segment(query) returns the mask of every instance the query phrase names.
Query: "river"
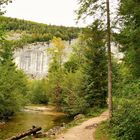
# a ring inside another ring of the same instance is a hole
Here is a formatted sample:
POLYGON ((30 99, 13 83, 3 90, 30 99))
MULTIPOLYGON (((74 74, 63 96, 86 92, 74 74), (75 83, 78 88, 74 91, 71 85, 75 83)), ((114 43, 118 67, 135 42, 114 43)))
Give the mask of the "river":
POLYGON ((54 107, 50 106, 27 106, 24 110, 18 113, 10 120, 4 124, 2 125, 0 125, 0 140, 4 140, 12 136, 18 135, 17 134, 27 130, 31 128, 32 128, 33 125, 37 126, 41 126, 43 130, 44 131, 45 131, 53 127, 54 126, 62 124, 64 122, 68 122, 68 120, 66 116, 63 113, 54 111, 54 107))

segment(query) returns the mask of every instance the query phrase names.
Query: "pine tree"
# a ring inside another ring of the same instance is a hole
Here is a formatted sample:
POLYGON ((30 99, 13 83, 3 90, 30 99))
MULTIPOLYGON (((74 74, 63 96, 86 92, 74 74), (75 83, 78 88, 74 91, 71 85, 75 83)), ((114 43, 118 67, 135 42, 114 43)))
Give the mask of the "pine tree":
POLYGON ((112 71, 111 54, 111 40, 110 35, 111 37, 110 19, 110 13, 109 0, 92 0, 94 1, 90 0, 79 0, 80 7, 78 11, 77 10, 78 18, 78 19, 85 18, 89 16, 91 16, 96 22, 96 20, 100 21, 99 24, 100 25, 99 27, 100 29, 100 26, 104 25, 104 27, 108 28, 105 30, 107 34, 106 33, 107 39, 106 39, 108 51, 108 99, 109 117, 111 120, 112 114, 113 105, 112 100, 112 71), (105 22, 107 19, 107 25, 105 22), (107 14, 105 14, 106 12, 107 10, 107 14))
POLYGON ((83 50, 83 54, 85 58, 83 68, 84 79, 83 83, 84 83, 83 87, 85 95, 84 95, 90 107, 96 107, 94 106, 103 107, 106 105, 107 89, 107 58, 106 53, 104 35, 105 37, 105 32, 100 28, 99 30, 99 24, 97 20, 93 25, 84 32, 82 39, 83 40, 85 41, 85 45, 83 46, 84 52, 83 50))

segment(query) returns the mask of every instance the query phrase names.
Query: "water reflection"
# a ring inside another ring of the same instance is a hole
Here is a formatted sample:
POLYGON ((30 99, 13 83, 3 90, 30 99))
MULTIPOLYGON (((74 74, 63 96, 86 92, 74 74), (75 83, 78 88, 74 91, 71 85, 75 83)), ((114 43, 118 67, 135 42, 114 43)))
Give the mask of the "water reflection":
POLYGON ((62 122, 66 122, 67 120, 65 115, 61 113, 49 111, 43 110, 36 110, 32 111, 28 110, 29 111, 24 111, 19 113, 8 122, 0 127, 0 140, 3 140, 12 136, 17 135, 17 133, 19 133, 29 129, 32 128, 33 125, 38 126, 40 126, 45 130, 52 128, 53 126, 61 124, 62 122))

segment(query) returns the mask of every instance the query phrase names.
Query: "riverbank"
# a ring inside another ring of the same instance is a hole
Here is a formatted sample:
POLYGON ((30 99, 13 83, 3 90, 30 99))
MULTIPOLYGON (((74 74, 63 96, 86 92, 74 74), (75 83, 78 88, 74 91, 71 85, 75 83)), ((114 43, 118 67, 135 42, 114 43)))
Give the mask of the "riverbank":
MULTIPOLYGON (((100 122, 107 119, 107 112, 102 113, 100 116, 96 117, 88 118, 81 114, 77 115, 72 122, 68 123, 69 122, 65 119, 68 119, 66 115, 64 113, 58 112, 56 111, 54 106, 44 106, 33 105, 29 106, 26 106, 22 112, 18 114, 15 118, 9 122, 4 127, 6 128, 1 129, 0 134, 0 140, 3 140, 12 136, 14 136, 25 131, 29 129, 34 125, 36 126, 40 126, 43 128, 41 132, 43 133, 40 135, 45 137, 43 138, 34 138, 37 140, 48 140, 52 139, 57 140, 69 140, 73 139, 78 140, 94 140, 93 137, 93 133, 100 122), (12 126, 13 128, 9 127, 12 126)), ((97 116, 97 114, 101 113, 101 110, 97 113, 92 114, 97 116)), ((28 140, 31 138, 26 138, 26 140, 28 140)))
POLYGON ((56 133, 49 138, 45 138, 35 139, 38 140, 95 140, 95 137, 93 137, 96 129, 99 124, 103 121, 107 120, 108 118, 108 111, 104 111, 106 112, 101 113, 101 115, 96 116, 98 117, 89 118, 85 118, 87 117, 77 120, 75 120, 71 122, 70 123, 65 125, 65 127, 61 127, 62 129, 63 130, 57 131, 59 133, 56 133))
POLYGON ((42 131, 45 132, 50 129, 54 127, 55 126, 61 125, 64 122, 68 122, 67 117, 64 113, 58 112, 54 109, 56 108, 52 106, 36 105, 32 105, 30 106, 26 106, 22 111, 18 113, 14 116, 7 122, 0 126, 0 140, 4 140, 10 137, 15 136, 18 134, 23 132, 31 128, 32 128, 33 125, 37 126, 41 126, 42 127, 42 131))
POLYGON ((55 106, 47 105, 49 106, 39 105, 29 105, 31 106, 26 106, 23 110, 23 111, 28 112, 42 112, 42 114, 50 115, 57 116, 64 116, 67 115, 61 112, 56 111, 56 107, 55 106))

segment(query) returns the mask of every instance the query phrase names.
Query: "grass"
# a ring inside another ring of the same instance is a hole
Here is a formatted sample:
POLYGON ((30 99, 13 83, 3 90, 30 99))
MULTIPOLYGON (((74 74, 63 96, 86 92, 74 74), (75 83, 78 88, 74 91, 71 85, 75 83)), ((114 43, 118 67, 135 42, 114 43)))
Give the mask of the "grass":
POLYGON ((96 140, 116 140, 112 138, 110 133, 109 130, 108 122, 106 121, 105 121, 101 123, 97 128, 93 136, 95 139, 96 140))
POLYGON ((100 114, 107 110, 107 108, 101 108, 96 107, 92 108, 87 109, 86 113, 87 111, 86 116, 87 118, 91 118, 99 116, 100 114))

